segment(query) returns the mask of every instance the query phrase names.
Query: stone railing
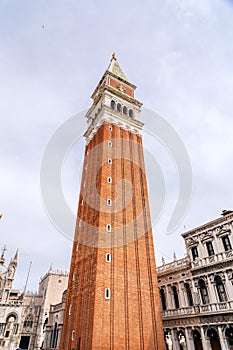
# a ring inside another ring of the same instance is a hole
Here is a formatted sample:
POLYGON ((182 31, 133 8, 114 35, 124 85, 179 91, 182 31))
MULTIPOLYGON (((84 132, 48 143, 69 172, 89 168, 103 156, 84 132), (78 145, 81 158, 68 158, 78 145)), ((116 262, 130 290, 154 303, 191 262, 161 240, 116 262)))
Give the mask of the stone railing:
POLYGON ((228 260, 229 259, 233 259, 233 250, 229 250, 229 251, 218 253, 212 256, 210 256, 202 258, 199 257, 197 258, 193 261, 191 263, 192 268, 198 268, 206 266, 228 260))
POLYGON ((161 273, 175 269, 175 270, 182 267, 186 267, 190 266, 190 261, 189 257, 185 257, 185 258, 180 259, 172 261, 172 262, 164 264, 158 267, 157 268, 157 272, 158 274, 161 273))
POLYGON ((228 301, 224 302, 217 303, 202 305, 198 305, 187 307, 180 308, 176 309, 170 309, 162 311, 162 314, 163 318, 169 317, 173 317, 178 316, 195 314, 199 313, 207 314, 205 313, 210 313, 218 311, 231 310, 233 310, 233 301, 228 301))
POLYGON ((60 304, 50 305, 50 311, 57 311, 61 310, 61 309, 63 305, 63 303, 58 303, 60 304))
POLYGON ((2 301, 1 299, 0 303, 0 307, 3 306, 21 306, 23 305, 23 301, 21 300, 12 300, 2 301))

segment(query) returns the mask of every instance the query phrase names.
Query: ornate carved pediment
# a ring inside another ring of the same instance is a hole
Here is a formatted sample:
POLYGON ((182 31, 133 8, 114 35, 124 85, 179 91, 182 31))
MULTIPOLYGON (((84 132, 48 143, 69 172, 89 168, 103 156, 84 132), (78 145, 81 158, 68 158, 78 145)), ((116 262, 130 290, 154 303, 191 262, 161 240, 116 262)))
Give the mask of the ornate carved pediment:
POLYGON ((216 271, 216 273, 209 275, 210 282, 213 283, 215 282, 215 278, 216 276, 220 276, 223 282, 224 280, 225 282, 225 276, 223 272, 219 272, 217 273, 216 271))
POLYGON ((229 234, 231 232, 232 224, 233 222, 230 222, 230 223, 223 225, 220 226, 215 229, 216 235, 219 236, 226 234, 229 234))
POLYGON ((230 270, 227 270, 227 275, 229 280, 233 280, 233 270, 232 269, 228 269, 230 270))
POLYGON ((193 238, 194 237, 191 237, 186 240, 187 244, 189 247, 192 246, 198 245, 198 240, 193 238))
POLYGON ((208 232, 204 232, 200 234, 200 238, 202 242, 210 239, 213 239, 213 232, 211 231, 206 231, 208 232))

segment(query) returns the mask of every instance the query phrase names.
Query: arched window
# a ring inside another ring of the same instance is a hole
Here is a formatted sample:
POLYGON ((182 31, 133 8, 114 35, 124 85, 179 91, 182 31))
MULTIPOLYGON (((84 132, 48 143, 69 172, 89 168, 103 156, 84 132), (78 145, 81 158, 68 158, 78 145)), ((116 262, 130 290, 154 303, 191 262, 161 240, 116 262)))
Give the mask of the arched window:
POLYGON ((33 326, 33 315, 30 314, 26 316, 24 323, 24 328, 32 328, 33 326))
POLYGON ((120 112, 121 112, 122 108, 120 103, 118 103, 117 106, 117 111, 120 112))
POLYGON ((189 284, 187 283, 184 284, 184 285, 187 298, 188 304, 189 306, 193 306, 193 299, 191 289, 189 284))
POLYGON ((175 307, 175 308, 179 308, 180 306, 179 305, 179 301, 178 294, 176 286, 173 286, 172 288, 174 301, 175 307))
POLYGON ((131 109, 129 109, 129 117, 133 118, 133 110, 131 109))
POLYGON ((201 337, 201 335, 199 331, 195 330, 193 331, 193 335, 194 345, 195 349, 203 350, 202 342, 201 337))
POLYGON ((221 277, 217 275, 216 277, 215 275, 215 279, 214 279, 217 292, 218 297, 220 302, 223 302, 227 300, 227 298, 225 288, 222 281, 221 277))
POLYGON ((106 262, 110 263, 111 261, 111 254, 110 253, 106 253, 106 262))
POLYGON ((160 296, 162 308, 162 310, 166 310, 167 309, 166 305, 166 301, 165 292, 163 288, 160 288, 160 296))
POLYGON ((111 289, 107 288, 105 290, 105 299, 110 299, 110 290, 111 289))
POLYGON ((114 100, 112 100, 111 103, 111 108, 114 109, 115 109, 116 104, 114 100))
POLYGON ((106 231, 110 233, 111 231, 111 224, 107 224, 106 227, 106 231))
POLYGON ((225 332, 226 337, 230 347, 230 349, 233 345, 233 327, 232 326, 228 328, 227 328, 225 332))
POLYGON ((221 345, 220 344, 218 332, 213 328, 209 328, 207 332, 207 336, 210 340, 211 349, 221 349, 221 345))
POLYGON ((203 304, 208 304, 209 302, 209 298, 208 293, 205 283, 206 282, 202 279, 201 278, 198 282, 201 298, 203 304))
POLYGON ((123 108, 123 114, 127 115, 127 107, 125 105, 123 108))
POLYGON ((17 334, 18 328, 18 326, 16 322, 16 316, 15 314, 11 314, 7 317, 6 322, 6 326, 5 337, 7 338, 13 335, 17 334))

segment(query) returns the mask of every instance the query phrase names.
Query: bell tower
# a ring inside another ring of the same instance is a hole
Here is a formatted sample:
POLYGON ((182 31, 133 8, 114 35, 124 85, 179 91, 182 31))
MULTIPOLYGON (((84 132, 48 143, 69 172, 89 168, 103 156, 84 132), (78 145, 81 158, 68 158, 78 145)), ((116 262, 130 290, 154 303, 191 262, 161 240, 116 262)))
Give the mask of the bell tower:
POLYGON ((136 86, 129 81, 119 65, 114 53, 110 64, 92 95, 93 103, 86 115, 88 127, 85 134, 86 142, 85 155, 72 257, 60 350, 110 350, 148 350, 165 350, 154 252, 143 151, 141 132, 143 124, 140 118, 141 103, 133 97, 136 86))

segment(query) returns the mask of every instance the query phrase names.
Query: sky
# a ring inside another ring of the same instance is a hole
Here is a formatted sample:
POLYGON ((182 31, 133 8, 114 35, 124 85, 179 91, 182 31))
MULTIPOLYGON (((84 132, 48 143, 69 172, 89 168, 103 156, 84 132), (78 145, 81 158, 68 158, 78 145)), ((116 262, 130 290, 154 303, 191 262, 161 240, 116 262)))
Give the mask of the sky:
MULTIPOLYGON (((163 255, 167 262, 172 260, 174 250, 179 258, 185 256, 185 248, 180 233, 219 217, 223 209, 232 209, 233 190, 232 186, 233 170, 232 164, 233 148, 232 132, 233 128, 233 0, 185 0, 105 1, 46 0, 34 1, 1 0, 0 5, 0 114, 1 121, 0 134, 0 210, 3 214, 0 224, 0 247, 7 246, 6 263, 19 248, 19 262, 14 287, 24 288, 30 260, 32 267, 27 289, 35 290, 41 275, 45 274, 52 264, 53 269, 69 270, 72 241, 61 234, 48 217, 42 200, 40 188, 40 170, 42 157, 49 141, 56 129, 77 113, 91 107, 90 97, 109 63, 112 52, 116 52, 117 59, 130 81, 137 85, 136 96, 145 107, 161 115, 177 132, 185 145, 192 167, 193 178, 192 195, 185 217, 176 230, 168 235, 166 229, 178 195, 179 181, 176 168, 165 146, 144 132, 144 145, 155 157, 162 169, 166 186, 166 198, 162 212, 154 229, 155 249, 158 265, 163 255)), ((84 145, 84 140, 77 135, 78 140, 71 148, 63 164, 62 173, 62 185, 67 202, 74 213, 77 209, 84 145)), ((152 181, 156 181, 151 165, 146 163, 150 189, 152 181)), ((85 131, 86 118, 80 118, 80 124, 85 131)), ((152 117, 147 129, 154 128, 152 117)), ((156 194, 150 193, 152 203, 156 194)))

